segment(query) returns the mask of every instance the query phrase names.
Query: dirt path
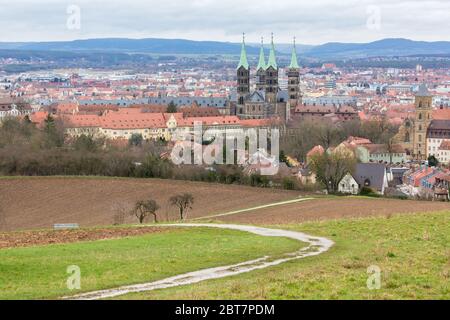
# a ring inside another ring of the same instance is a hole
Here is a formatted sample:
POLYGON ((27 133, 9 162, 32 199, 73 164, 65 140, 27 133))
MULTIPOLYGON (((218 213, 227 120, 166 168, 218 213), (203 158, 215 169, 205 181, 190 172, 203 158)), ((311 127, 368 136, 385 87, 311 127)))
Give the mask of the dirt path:
POLYGON ((288 261, 318 255, 330 249, 334 245, 333 241, 325 238, 310 236, 306 234, 298 232, 264 228, 252 226, 217 224, 178 224, 174 225, 167 225, 162 227, 207 227, 237 230, 251 233, 267 237, 284 237, 294 239, 304 243, 310 244, 296 252, 286 254, 279 258, 272 258, 267 256, 257 259, 233 265, 205 269, 176 276, 153 282, 126 286, 117 288, 85 293, 69 297, 65 297, 62 299, 88 300, 92 300, 112 298, 125 294, 155 290, 184 285, 197 283, 205 280, 222 278, 236 275, 281 264, 288 261))
POLYGON ((252 211, 268 208, 284 205, 292 204, 305 201, 314 200, 314 198, 300 198, 298 199, 290 200, 268 204, 250 208, 238 210, 233 211, 215 215, 207 216, 191 219, 193 221, 209 219, 214 218, 223 217, 237 214, 252 211))

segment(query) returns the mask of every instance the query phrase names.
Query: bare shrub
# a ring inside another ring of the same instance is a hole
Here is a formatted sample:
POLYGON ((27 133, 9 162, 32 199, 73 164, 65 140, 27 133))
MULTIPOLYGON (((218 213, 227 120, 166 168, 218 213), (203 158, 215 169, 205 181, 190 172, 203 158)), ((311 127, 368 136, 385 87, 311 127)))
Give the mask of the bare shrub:
POLYGON ((126 218, 132 211, 132 207, 129 203, 125 203, 117 202, 112 205, 113 217, 113 225, 121 225, 125 223, 126 219, 126 218))
POLYGON ((0 231, 5 231, 7 228, 6 217, 6 213, 4 209, 0 206, 0 231))
POLYGON ((179 194, 171 197, 169 201, 170 201, 171 205, 178 207, 181 220, 185 220, 187 213, 188 210, 191 209, 194 202, 194 198, 192 194, 186 193, 182 194, 179 194))
POLYGON ((156 212, 160 209, 160 207, 156 201, 151 199, 147 200, 142 200, 137 202, 132 212, 138 219, 140 224, 144 223, 147 219, 151 214, 154 218, 154 222, 158 224, 158 217, 156 212))

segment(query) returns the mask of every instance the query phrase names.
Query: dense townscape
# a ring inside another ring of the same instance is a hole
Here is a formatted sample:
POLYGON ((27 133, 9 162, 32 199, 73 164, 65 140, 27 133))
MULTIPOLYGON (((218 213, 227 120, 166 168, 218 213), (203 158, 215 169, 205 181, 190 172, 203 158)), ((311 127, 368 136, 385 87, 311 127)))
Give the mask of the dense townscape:
MULTIPOLYGON (((160 141, 160 157, 164 158, 177 143, 174 132, 181 130, 192 134, 196 123, 217 130, 243 129, 245 133, 254 128, 276 129, 280 131, 282 158, 274 164, 279 167, 278 176, 284 177, 287 187, 293 184, 318 189, 323 186, 330 192, 357 194, 368 188, 378 194, 429 199, 448 199, 450 150, 450 74, 448 69, 426 69, 418 64, 415 69, 383 68, 341 68, 326 62, 315 68, 300 67, 295 42, 288 63, 279 66, 276 48, 272 37, 268 55, 263 44, 257 57, 248 56, 246 42, 242 42, 239 61, 235 69, 226 67, 210 70, 206 67, 177 68, 176 62, 163 63, 153 73, 141 73, 131 70, 79 69, 65 69, 14 74, 4 74, 1 81, 0 116, 3 122, 14 118, 29 122, 41 129, 56 121, 63 129, 62 142, 86 138, 120 146, 136 143, 160 141), (318 163, 312 158, 325 155, 344 155, 349 164, 346 172, 335 172, 333 177, 322 177, 318 163), (258 61, 254 67, 249 61, 258 61)), ((241 164, 242 174, 253 175, 258 173, 258 166, 247 162, 241 164)))

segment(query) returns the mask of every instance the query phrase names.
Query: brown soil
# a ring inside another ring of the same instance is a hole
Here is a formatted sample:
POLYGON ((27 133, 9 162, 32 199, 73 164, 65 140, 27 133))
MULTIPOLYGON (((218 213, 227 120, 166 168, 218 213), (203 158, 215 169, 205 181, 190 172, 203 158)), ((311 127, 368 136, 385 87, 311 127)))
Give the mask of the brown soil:
POLYGON ((149 227, 141 227, 137 228, 120 228, 98 229, 69 230, 49 231, 24 231, 18 232, 0 233, 0 249, 6 248, 25 247, 40 245, 57 244, 99 240, 120 238, 132 236, 136 236, 145 234, 154 233, 168 232, 169 228, 149 227))
POLYGON ((215 219, 225 222, 229 222, 255 224, 276 224, 299 223, 307 221, 313 221, 330 219, 349 218, 355 218, 373 216, 385 216, 400 213, 412 213, 442 211, 446 210, 450 212, 450 204, 442 202, 431 202, 383 199, 342 198, 338 199, 317 199, 309 201, 286 205, 274 207, 227 216, 221 217, 215 219))
MULTIPOLYGON (((295 198, 299 196, 300 192, 255 188, 243 186, 226 185, 183 181, 150 179, 73 178, 7 178, 0 180, 0 206, 3 210, 4 218, 0 217, 0 230, 7 231, 30 229, 51 229, 55 223, 78 223, 81 227, 113 225, 114 219, 114 208, 117 203, 133 206, 137 200, 153 198, 160 204, 159 217, 161 221, 168 220, 178 220, 178 210, 168 204, 169 198, 175 194, 187 192, 193 194, 195 202, 192 210, 188 212, 188 217, 196 217, 226 212, 295 198)), ((125 223, 136 223, 137 219, 133 216, 127 216, 125 223)))

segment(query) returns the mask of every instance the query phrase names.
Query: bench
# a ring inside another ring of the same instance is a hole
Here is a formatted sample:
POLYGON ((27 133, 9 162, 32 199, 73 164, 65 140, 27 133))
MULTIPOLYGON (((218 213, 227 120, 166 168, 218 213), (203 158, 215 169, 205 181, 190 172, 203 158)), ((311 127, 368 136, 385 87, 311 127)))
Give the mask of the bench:
POLYGON ((79 224, 73 223, 69 224, 54 224, 54 229, 57 230, 75 229, 79 229, 79 224))

